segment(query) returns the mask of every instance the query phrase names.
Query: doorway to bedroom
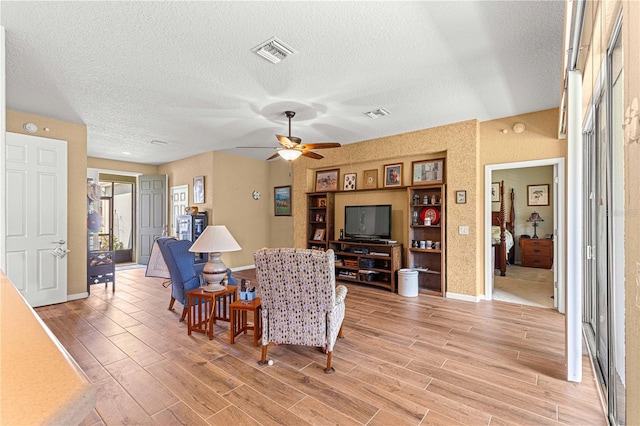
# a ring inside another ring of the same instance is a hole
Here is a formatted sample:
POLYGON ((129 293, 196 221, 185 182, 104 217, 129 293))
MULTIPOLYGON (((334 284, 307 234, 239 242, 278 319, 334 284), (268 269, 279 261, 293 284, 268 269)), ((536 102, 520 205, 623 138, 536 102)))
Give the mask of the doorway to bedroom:
POLYGON ((551 159, 489 165, 485 166, 485 189, 487 196, 485 200, 485 296, 486 300, 501 300, 512 303, 558 309, 563 312, 564 301, 563 254, 559 249, 564 233, 564 158, 551 159), (494 245, 496 234, 500 242, 500 228, 494 228, 494 222, 498 219, 500 208, 504 201, 504 220, 512 222, 508 228, 512 231, 512 247, 506 250, 494 245), (501 270, 496 270, 495 249, 509 260, 502 276, 501 270), (502 185, 503 201, 493 195, 496 184, 502 185))
POLYGON ((492 190, 498 185, 499 190, 492 198, 491 206, 492 214, 492 245, 496 250, 496 256, 505 256, 506 261, 500 265, 500 259, 496 257, 494 273, 493 300, 554 309, 555 290, 553 268, 554 261, 553 240, 555 227, 554 216, 554 168, 551 164, 542 166, 513 168, 492 171, 492 190), (504 251, 500 246, 500 226, 496 221, 500 216, 501 207, 503 208, 506 222, 504 251))

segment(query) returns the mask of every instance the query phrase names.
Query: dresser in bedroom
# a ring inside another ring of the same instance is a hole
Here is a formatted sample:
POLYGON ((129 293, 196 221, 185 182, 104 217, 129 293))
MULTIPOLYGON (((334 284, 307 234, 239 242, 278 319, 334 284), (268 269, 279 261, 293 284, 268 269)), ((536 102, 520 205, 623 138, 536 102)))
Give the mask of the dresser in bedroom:
POLYGON ((532 267, 550 269, 553 264, 553 239, 524 238, 520 238, 520 243, 522 254, 522 261, 521 265, 524 267, 532 267))

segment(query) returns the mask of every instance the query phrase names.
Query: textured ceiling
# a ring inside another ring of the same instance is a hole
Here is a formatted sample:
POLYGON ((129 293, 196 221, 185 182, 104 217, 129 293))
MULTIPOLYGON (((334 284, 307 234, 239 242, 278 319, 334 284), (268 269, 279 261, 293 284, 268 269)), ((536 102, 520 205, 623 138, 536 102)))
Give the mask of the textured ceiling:
POLYGON ((87 125, 89 156, 153 164, 159 164, 213 150, 266 159, 277 145, 275 134, 288 134, 285 109, 298 112, 292 123, 292 134, 307 143, 334 141, 346 144, 476 118, 481 121, 558 107, 562 71, 563 1, 342 2, 99 2, 37 2, 4 0, 0 3, 1 21, 6 30, 6 99, 8 108, 87 125), (276 65, 250 52, 252 48, 274 35, 299 52, 276 65), (392 115, 372 120, 363 113, 383 106, 392 115), (263 146, 269 149, 234 149, 239 146, 263 146), (150 144, 152 140, 166 141, 167 145, 150 144))

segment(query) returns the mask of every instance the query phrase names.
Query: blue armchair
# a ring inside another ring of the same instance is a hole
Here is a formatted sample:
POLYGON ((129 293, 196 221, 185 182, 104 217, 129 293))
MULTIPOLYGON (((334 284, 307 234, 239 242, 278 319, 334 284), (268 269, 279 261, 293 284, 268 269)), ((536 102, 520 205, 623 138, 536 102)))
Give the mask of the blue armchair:
MULTIPOLYGON (((178 240, 172 237, 160 237, 156 241, 171 277, 172 291, 170 303, 168 309, 172 310, 176 300, 183 305, 183 310, 180 321, 184 321, 187 314, 187 302, 186 291, 199 287, 202 283, 202 270, 205 263, 194 263, 194 254, 188 251, 193 242, 186 240, 178 240)), ((237 285, 237 280, 231 274, 231 270, 227 268, 227 279, 228 285, 237 285)))
POLYGON ((163 237, 156 240, 156 241, 169 271, 171 277, 172 289, 170 304, 168 309, 173 311, 173 306, 176 300, 183 305, 183 310, 180 321, 184 321, 186 317, 187 311, 186 291, 199 287, 201 284, 201 275, 204 264, 194 264, 194 254, 188 251, 193 242, 186 240, 179 240, 169 237, 163 237))

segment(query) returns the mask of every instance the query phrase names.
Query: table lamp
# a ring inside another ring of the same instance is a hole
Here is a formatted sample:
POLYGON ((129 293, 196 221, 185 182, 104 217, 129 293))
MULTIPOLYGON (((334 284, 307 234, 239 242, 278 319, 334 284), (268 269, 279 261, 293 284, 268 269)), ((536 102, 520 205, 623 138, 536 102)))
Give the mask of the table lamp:
POLYGON ((539 238, 537 235, 537 230, 538 222, 540 222, 544 221, 537 212, 533 211, 527 221, 528 222, 532 222, 534 227, 534 234, 532 238, 539 238))
POLYGON ((208 284, 219 284, 225 277, 227 273, 227 268, 220 258, 223 252, 237 251, 242 249, 224 225, 211 225, 206 227, 204 231, 189 249, 190 252, 199 253, 209 253, 208 261, 203 268, 203 274, 204 278, 208 284))

